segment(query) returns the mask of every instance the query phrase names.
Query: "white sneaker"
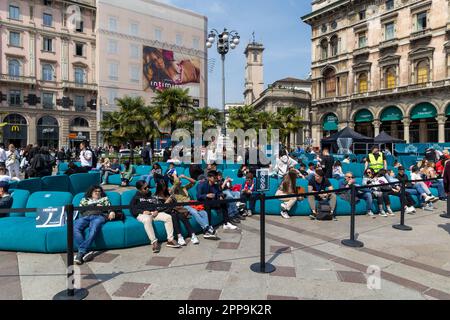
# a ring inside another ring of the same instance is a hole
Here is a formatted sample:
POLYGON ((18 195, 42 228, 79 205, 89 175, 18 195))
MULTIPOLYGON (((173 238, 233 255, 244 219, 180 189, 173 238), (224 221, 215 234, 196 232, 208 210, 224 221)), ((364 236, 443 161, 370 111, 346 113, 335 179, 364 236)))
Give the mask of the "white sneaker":
POLYGON ((181 246, 186 246, 186 243, 183 237, 178 237, 178 244, 181 246))
POLYGON ((388 216, 384 210, 381 210, 380 212, 380 216, 384 217, 388 217, 388 216))
POLYGON ((282 212, 281 210, 281 216, 286 219, 290 219, 290 217, 287 211, 283 210, 282 212))
POLYGON ((224 224, 223 227, 224 230, 235 230, 239 228, 237 227, 232 224, 228 222, 229 223, 224 224))
POLYGON ((410 207, 412 213, 416 213, 417 212, 415 207, 413 206, 410 207))
POLYGON ((251 217, 253 214, 251 210, 247 210, 247 217, 251 217))
POLYGON ((407 214, 414 214, 415 211, 413 207, 406 207, 405 212, 407 214))
POLYGON ((395 216, 395 215, 391 208, 388 208, 387 211, 388 216, 395 216))
POLYGON ((196 234, 192 235, 191 240, 192 244, 197 245, 200 243, 200 242, 196 235, 194 235, 196 234))
POLYGON ((428 196, 425 198, 425 202, 434 202, 432 203, 439 201, 439 198, 432 196, 428 196))
POLYGON ((434 208, 432 204, 431 203, 426 205, 423 207, 423 210, 428 211, 434 211, 434 208))
POLYGON ((368 212, 368 216, 374 217, 375 216, 373 212, 370 210, 368 212))

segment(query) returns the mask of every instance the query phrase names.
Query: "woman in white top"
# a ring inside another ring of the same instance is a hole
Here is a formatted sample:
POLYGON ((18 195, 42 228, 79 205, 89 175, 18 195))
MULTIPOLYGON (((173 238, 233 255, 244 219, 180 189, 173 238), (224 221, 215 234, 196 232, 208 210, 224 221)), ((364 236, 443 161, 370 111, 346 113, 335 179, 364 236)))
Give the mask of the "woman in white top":
POLYGON ((336 161, 333 166, 332 175, 333 179, 340 180, 338 179, 343 179, 345 176, 343 172, 342 166, 340 161, 336 161))
POLYGON ((9 149, 6 153, 6 160, 5 165, 9 172, 10 179, 15 178, 21 178, 19 177, 20 171, 20 166, 19 168, 20 163, 19 159, 20 157, 18 152, 13 144, 9 144, 9 149))

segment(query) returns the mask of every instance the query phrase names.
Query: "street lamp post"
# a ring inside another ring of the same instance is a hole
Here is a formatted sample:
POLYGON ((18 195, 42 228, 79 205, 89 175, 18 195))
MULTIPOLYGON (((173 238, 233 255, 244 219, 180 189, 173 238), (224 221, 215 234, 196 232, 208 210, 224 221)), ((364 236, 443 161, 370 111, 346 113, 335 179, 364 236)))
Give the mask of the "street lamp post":
POLYGON ((230 48, 234 50, 238 46, 240 42, 240 37, 236 31, 228 31, 224 27, 224 31, 220 33, 215 29, 212 29, 209 34, 206 44, 206 48, 211 48, 217 38, 217 52, 221 55, 222 65, 222 105, 224 118, 223 121, 223 128, 222 128, 224 135, 226 130, 226 119, 225 115, 226 113, 225 106, 226 102, 225 95, 225 57, 228 52, 230 48))

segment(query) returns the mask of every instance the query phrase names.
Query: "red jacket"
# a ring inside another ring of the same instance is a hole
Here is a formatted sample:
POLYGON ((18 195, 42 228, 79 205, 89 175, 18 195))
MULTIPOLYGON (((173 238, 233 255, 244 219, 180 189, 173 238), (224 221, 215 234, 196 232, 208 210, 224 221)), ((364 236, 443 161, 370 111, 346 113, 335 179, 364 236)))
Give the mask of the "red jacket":
POLYGON ((438 161, 435 168, 436 172, 439 176, 441 176, 444 170, 444 163, 446 163, 442 161, 438 161))

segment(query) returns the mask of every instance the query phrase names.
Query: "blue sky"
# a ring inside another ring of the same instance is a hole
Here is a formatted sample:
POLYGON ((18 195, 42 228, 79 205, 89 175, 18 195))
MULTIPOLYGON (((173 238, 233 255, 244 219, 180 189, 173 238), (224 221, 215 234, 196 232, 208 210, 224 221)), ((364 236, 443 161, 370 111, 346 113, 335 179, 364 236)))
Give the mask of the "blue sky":
MULTIPOLYGON (((265 47, 264 58, 264 77, 265 87, 275 81, 286 77, 307 78, 310 72, 311 52, 310 38, 311 34, 310 27, 302 22, 300 17, 311 11, 311 0, 160 0, 167 3, 202 14, 208 17, 208 31, 212 28, 222 31, 224 27, 238 31, 241 37, 241 44, 234 50, 226 55, 226 102, 243 102, 245 67, 245 57, 244 53, 245 47, 252 37, 252 32, 255 32, 256 40, 263 43, 265 47)), ((215 59, 215 66, 213 72, 209 74, 209 106, 220 108, 222 103, 221 82, 221 60, 215 46, 208 50, 209 59, 215 59)))

